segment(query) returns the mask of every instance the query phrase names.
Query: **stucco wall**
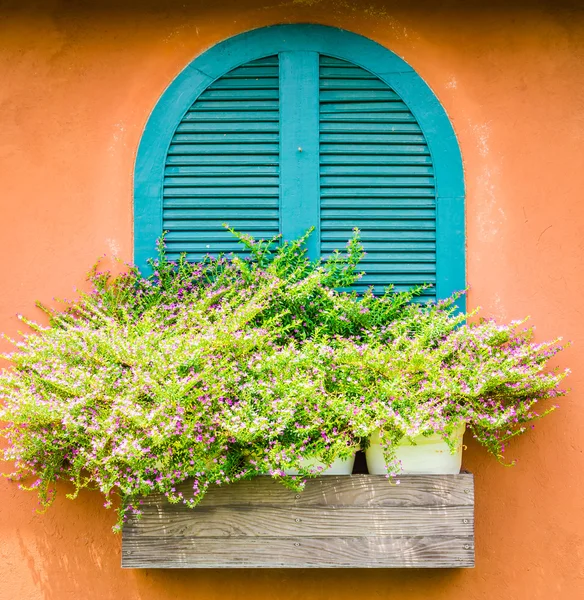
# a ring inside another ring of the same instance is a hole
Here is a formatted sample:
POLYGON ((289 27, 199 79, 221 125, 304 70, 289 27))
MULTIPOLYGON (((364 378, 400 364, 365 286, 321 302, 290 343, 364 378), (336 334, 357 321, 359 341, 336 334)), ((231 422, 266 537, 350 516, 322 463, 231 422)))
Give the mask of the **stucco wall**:
POLYGON ((34 315, 33 300, 71 296, 95 258, 103 254, 132 259, 132 171, 137 144, 149 113, 167 84, 194 56, 221 39, 246 30, 274 23, 311 22, 340 26, 374 39, 407 60, 434 90, 449 114, 460 141, 466 171, 469 302, 504 320, 531 315, 542 338, 561 334, 575 342, 561 362, 572 367, 572 394, 561 402, 563 408, 510 448, 519 465, 511 469, 498 465, 470 442, 463 465, 476 474, 477 568, 469 571, 136 571, 120 570, 120 537, 111 533, 114 515, 102 508, 102 499, 88 492, 75 502, 60 499, 46 516, 33 515, 37 500, 4 480, 0 481, 0 599, 196 599, 264 598, 290 600, 377 598, 422 599, 578 599, 584 597, 584 413, 580 404, 584 388, 584 234, 584 13, 553 2, 489 2, 491 9, 481 9, 473 2, 391 2, 387 0, 208 0, 197 2, 85 2, 49 1, 35 2, 0 2, 0 331, 14 333, 18 328, 16 312, 34 315))

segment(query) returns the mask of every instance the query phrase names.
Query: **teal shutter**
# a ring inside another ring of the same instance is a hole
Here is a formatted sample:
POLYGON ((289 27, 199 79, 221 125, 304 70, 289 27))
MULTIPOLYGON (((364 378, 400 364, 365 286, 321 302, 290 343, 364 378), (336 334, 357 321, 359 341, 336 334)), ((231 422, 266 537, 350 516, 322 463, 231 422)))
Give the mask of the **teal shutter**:
POLYGON ((155 242, 166 229, 168 254, 173 260, 183 252, 194 262, 209 254, 241 252, 242 248, 222 226, 224 222, 261 240, 280 233, 284 239, 298 238, 311 226, 316 229, 307 246, 311 258, 324 257, 345 245, 354 227, 359 228, 367 254, 362 264, 366 274, 356 287, 360 291, 372 285, 378 294, 390 283, 399 291, 424 282, 431 285, 424 297, 442 299, 465 287, 465 232, 463 167, 457 140, 445 111, 429 88, 407 63, 377 43, 347 31, 316 25, 284 25, 257 29, 223 41, 195 58, 162 95, 147 123, 136 158, 134 219, 135 261, 143 272, 149 272, 148 260, 155 252, 155 242))
POLYGON ((360 291, 371 285, 380 293, 385 285, 394 284, 396 291, 424 283, 433 284, 426 294, 428 298, 435 297, 436 267, 436 204, 432 160, 422 131, 414 116, 396 92, 369 71, 343 60, 320 56, 320 177, 321 199, 320 210, 321 252, 326 258, 332 250, 342 247, 355 227, 360 229, 366 255, 361 267, 366 273, 357 286, 360 291))
POLYGON ((398 291, 425 282, 434 286, 425 293, 428 298, 435 296, 436 268, 436 206, 432 162, 426 141, 414 116, 396 92, 376 76, 352 63, 311 52, 285 52, 279 57, 262 58, 232 70, 212 83, 197 99, 178 125, 167 155, 163 191, 163 227, 167 232, 167 251, 172 260, 185 251, 190 260, 201 260, 205 254, 240 252, 241 247, 223 227, 223 222, 257 238, 268 238, 280 232, 286 240, 301 236, 310 226, 316 228, 309 245, 310 256, 327 258, 333 250, 343 248, 355 227, 359 228, 367 255, 362 264, 366 274, 356 287, 360 292, 372 285, 377 293, 392 283, 398 291))
POLYGON ((212 83, 198 98, 183 117, 174 134, 166 158, 163 189, 162 226, 167 233, 167 251, 170 259, 175 259, 185 251, 189 260, 198 261, 206 255, 241 251, 241 246, 221 224, 226 223, 238 230, 258 238, 269 238, 279 233, 279 196, 280 192, 279 169, 279 79, 278 56, 273 56, 250 62, 227 73, 212 83))

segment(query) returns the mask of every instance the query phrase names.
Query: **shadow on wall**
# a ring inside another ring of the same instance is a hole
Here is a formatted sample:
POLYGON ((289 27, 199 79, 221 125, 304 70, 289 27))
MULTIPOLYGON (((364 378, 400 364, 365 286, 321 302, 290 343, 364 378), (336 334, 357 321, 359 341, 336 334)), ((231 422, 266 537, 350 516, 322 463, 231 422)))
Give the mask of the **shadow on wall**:
POLYGON ((429 589, 440 590, 440 597, 448 597, 448 592, 462 587, 462 570, 450 569, 429 570, 419 569, 272 569, 183 570, 150 569, 134 574, 140 600, 150 600, 166 598, 203 598, 207 600, 233 600, 243 598, 251 600, 309 600, 329 600, 373 598, 385 599, 402 597, 407 593, 409 598, 428 598, 429 589))

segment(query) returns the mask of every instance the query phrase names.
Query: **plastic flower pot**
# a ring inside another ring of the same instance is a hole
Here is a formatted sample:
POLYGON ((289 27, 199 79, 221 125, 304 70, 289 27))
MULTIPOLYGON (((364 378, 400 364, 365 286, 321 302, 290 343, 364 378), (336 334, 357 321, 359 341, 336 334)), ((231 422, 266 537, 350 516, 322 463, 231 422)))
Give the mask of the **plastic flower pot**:
MULTIPOLYGON (((323 467, 319 475, 351 475, 352 473, 355 460, 355 453, 352 457, 345 459, 338 458, 327 468, 325 464, 315 458, 307 459, 301 459, 301 464, 305 467, 316 469, 319 467, 323 467)), ((285 472, 288 475, 298 475, 298 471, 294 469, 286 469, 285 472)))
MULTIPOLYGON (((435 434, 428 436, 421 435, 412 439, 404 437, 397 446, 396 451, 397 458, 401 463, 401 474, 458 474, 461 470, 463 438, 466 424, 462 423, 456 430, 456 450, 453 454, 440 434, 435 434)), ((369 474, 387 474, 388 470, 386 466, 378 430, 371 435, 369 447, 366 451, 366 460, 369 474)))

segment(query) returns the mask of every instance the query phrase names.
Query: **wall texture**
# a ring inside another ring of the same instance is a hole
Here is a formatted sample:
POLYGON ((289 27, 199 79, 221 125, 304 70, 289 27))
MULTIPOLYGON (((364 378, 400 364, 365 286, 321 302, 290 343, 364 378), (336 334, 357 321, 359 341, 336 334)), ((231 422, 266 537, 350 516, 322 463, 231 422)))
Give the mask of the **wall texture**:
POLYGON ((578 599, 584 597, 584 414, 579 403, 584 390, 584 276, 584 13, 562 1, 504 2, 445 1, 249 0, 75 2, 64 0, 0 2, 0 330, 14 335, 18 328, 17 311, 35 316, 34 300, 71 296, 98 255, 132 259, 132 175, 135 152, 148 115, 168 83, 194 56, 218 41, 242 31, 274 23, 313 22, 343 27, 378 41, 408 61, 433 89, 449 113, 460 142, 466 169, 469 303, 504 320, 531 315, 541 338, 563 335, 575 342, 561 359, 575 371, 569 380, 573 391, 560 410, 510 448, 519 465, 508 469, 494 462, 470 442, 464 466, 477 475, 477 568, 469 571, 121 571, 119 538, 109 531, 115 516, 102 508, 102 499, 87 492, 76 502, 60 499, 46 516, 35 515, 36 500, 2 479, 0 483, 0 599, 104 599, 131 600, 264 598, 290 600, 374 598, 427 599, 578 599))

